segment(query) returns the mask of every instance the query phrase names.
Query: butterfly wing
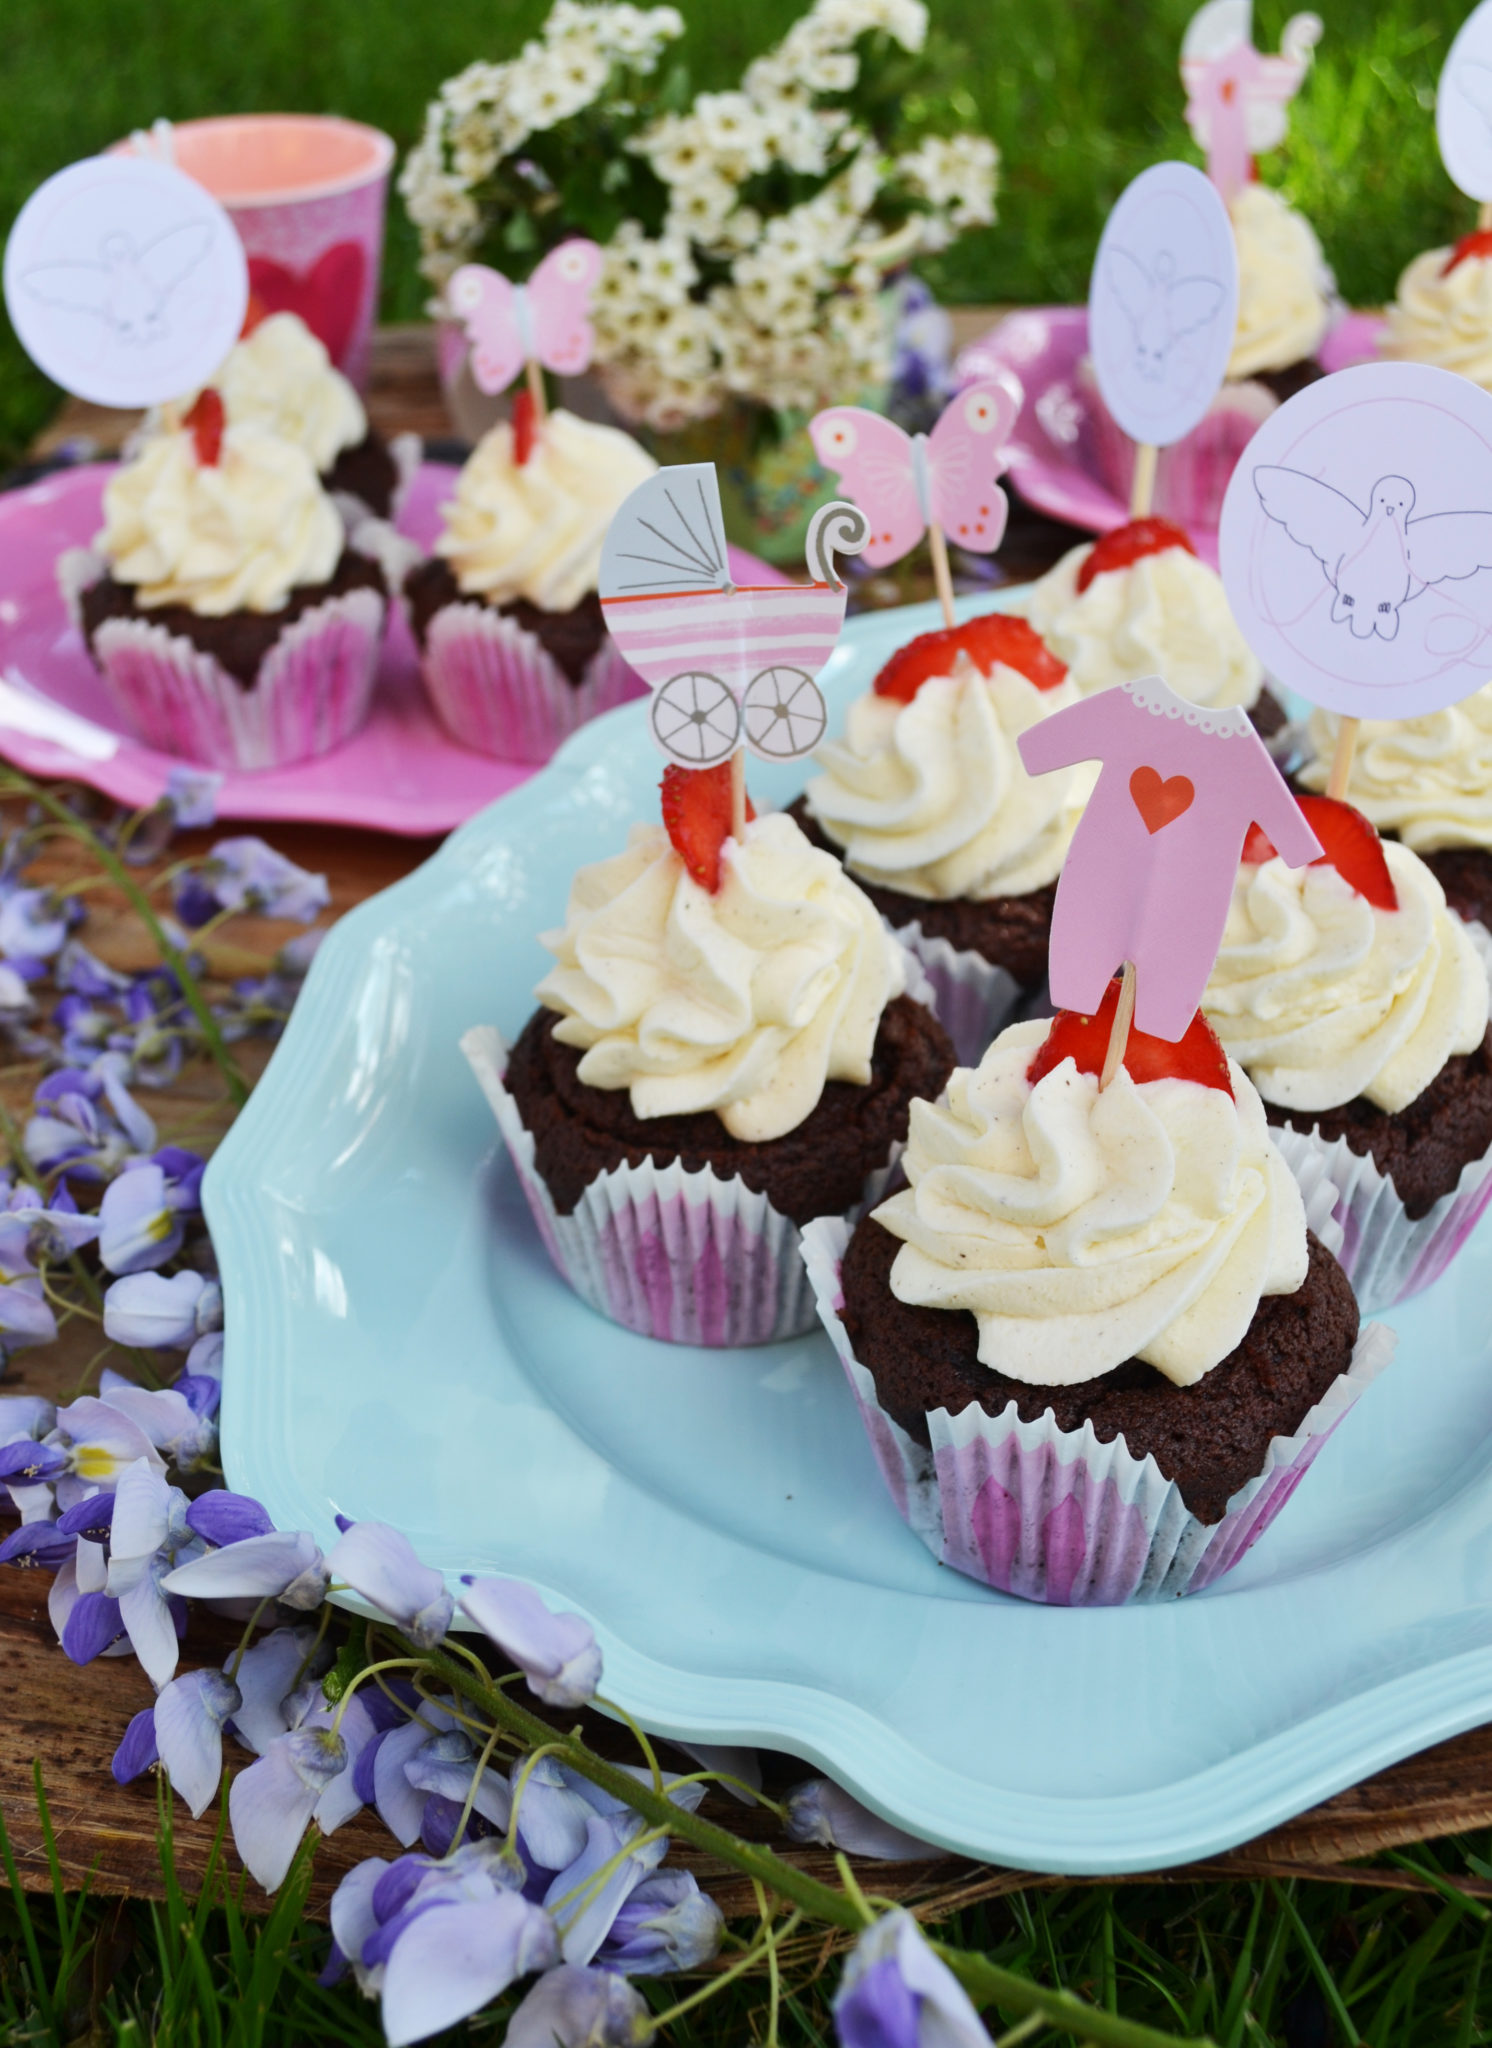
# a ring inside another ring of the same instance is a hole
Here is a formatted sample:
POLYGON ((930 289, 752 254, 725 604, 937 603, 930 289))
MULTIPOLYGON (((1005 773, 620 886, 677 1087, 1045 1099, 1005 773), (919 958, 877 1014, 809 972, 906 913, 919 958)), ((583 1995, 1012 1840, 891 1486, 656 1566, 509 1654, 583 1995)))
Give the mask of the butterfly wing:
POLYGON ((560 375, 581 374, 590 364, 595 339, 589 316, 590 302, 601 273, 603 254, 597 243, 577 238, 563 243, 544 258, 528 282, 527 293, 535 353, 545 368, 560 375))
POLYGON ((464 324, 470 345, 470 364, 473 380, 481 391, 492 395, 505 389, 521 369, 524 359, 523 342, 517 317, 514 288, 506 277, 486 265, 464 265, 452 275, 447 287, 447 302, 454 316, 464 324))
POLYGON ((951 541, 972 552, 994 553, 1004 536, 1009 501, 994 481, 1008 463, 1007 441, 1019 415, 1023 396, 1013 379, 999 378, 978 382, 960 391, 942 412, 928 440, 928 464, 932 517, 951 541))
POLYGON ((872 530, 862 556, 871 567, 883 567, 903 557, 921 538, 926 528, 916 486, 912 440, 899 426, 866 408, 834 407, 815 415, 808 428, 820 464, 835 474, 844 493, 867 514, 872 530))

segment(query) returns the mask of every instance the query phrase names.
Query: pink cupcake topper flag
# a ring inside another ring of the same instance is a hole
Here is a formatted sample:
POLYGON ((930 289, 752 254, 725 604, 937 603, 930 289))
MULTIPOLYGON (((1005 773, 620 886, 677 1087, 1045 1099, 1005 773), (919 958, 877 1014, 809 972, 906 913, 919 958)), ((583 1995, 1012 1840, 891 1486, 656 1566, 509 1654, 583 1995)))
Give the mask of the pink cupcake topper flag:
POLYGON ((1250 0, 1209 0, 1190 21, 1181 46, 1181 77, 1187 93, 1185 118, 1197 143, 1207 152, 1207 173, 1226 204, 1232 202, 1252 174, 1254 156, 1284 140, 1288 125, 1287 108, 1304 79, 1323 28, 1318 16, 1306 12, 1292 17, 1284 28, 1279 56, 1264 56, 1253 45, 1250 0))
POLYGON ((465 264, 447 282, 446 299, 452 314, 464 324, 471 345, 470 366, 477 389, 492 395, 505 390, 522 368, 527 370, 529 398, 538 421, 547 416, 541 370, 576 376, 589 367, 595 338, 588 311, 604 260, 601 249, 593 241, 577 238, 561 243, 540 262, 526 284, 514 284, 500 272, 485 265, 465 264))
POLYGON ((131 408, 166 402, 210 382, 239 335, 248 301, 248 276, 243 247, 223 207, 193 180, 166 164, 125 157, 97 157, 73 164, 47 180, 23 205, 4 250, 4 289, 7 308, 21 343, 40 368, 67 391, 100 405, 131 408))
POLYGON ((1140 519, 1151 511, 1158 448, 1177 442, 1196 427, 1212 403, 1225 375, 1235 331, 1238 287, 1237 255, 1230 218, 1215 186, 1192 166, 1170 162, 1150 167, 1127 186, 1105 224, 1092 271, 1088 309, 1089 344, 1096 377, 1110 415, 1137 446, 1129 516, 1140 519))
POLYGON ((805 545, 811 584, 738 586, 731 580, 718 482, 713 463, 665 467, 634 490, 615 514, 603 544, 598 591, 607 628, 628 661, 653 691, 649 730, 667 759, 695 770, 733 761, 737 837, 744 822, 743 745, 766 760, 779 761, 805 756, 820 742, 827 723, 827 710, 815 679, 834 651, 848 595, 833 558, 862 550, 871 530, 862 510, 834 500, 814 514, 805 545))
POLYGON ((809 427, 816 455, 869 520, 870 534, 862 552, 868 565, 881 568, 905 556, 927 533, 937 589, 947 627, 956 624, 946 538, 975 553, 994 553, 1004 536, 1009 504, 995 480, 1008 464, 1007 441, 1019 415, 1024 395, 1009 373, 966 386, 948 404, 930 433, 910 435, 892 421, 863 407, 839 406, 817 413, 809 427))
POLYGON ((1445 169, 1457 187, 1480 203, 1479 229, 1492 229, 1492 0, 1482 0, 1461 26, 1446 57, 1437 89, 1435 114, 1437 138, 1445 169))

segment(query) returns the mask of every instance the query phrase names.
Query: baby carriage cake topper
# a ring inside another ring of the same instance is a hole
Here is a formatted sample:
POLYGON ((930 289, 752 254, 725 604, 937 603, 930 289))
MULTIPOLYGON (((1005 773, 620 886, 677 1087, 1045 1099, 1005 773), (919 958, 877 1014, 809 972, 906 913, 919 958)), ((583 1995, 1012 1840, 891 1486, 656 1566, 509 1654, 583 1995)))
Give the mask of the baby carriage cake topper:
POLYGON ((828 715, 816 679, 837 643, 848 592, 836 570, 834 555, 860 553, 870 536, 870 522, 856 506, 835 500, 814 514, 805 549, 812 584, 738 586, 731 580, 718 483, 713 463, 663 468, 629 495, 611 522, 603 547, 598 590, 606 625, 621 652, 653 691, 649 729, 666 758, 692 770, 717 766, 743 745, 762 759, 779 761, 808 755, 823 737, 828 715))

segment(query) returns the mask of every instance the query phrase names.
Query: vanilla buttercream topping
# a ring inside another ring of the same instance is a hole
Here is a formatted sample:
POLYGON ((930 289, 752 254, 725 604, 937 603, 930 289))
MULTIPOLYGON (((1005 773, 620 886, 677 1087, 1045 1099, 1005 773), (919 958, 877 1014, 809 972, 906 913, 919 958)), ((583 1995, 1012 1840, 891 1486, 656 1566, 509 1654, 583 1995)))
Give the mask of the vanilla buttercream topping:
POLYGON ((1157 673, 1179 695, 1205 708, 1253 707, 1262 688, 1263 671, 1231 615, 1220 577, 1184 548, 1170 547, 1095 576, 1081 593, 1076 580, 1094 545, 1086 542, 1071 550, 1026 593, 1022 607, 1034 628, 1069 669, 1070 680, 1085 694, 1157 673))
POLYGON ((1179 1385, 1194 1384, 1238 1347, 1263 1295, 1295 1292, 1307 1276, 1306 1226, 1300 1192, 1271 1140, 1260 1097, 1240 1069, 1231 1068, 1234 1097, 1185 1079, 1136 1082, 1123 1067, 1105 1091, 1069 1057, 1032 1085, 1027 1071, 1050 1026, 1040 1020, 1008 1026, 975 1069, 957 1069, 938 1103, 913 1102, 904 1168, 911 1185, 873 1213, 902 1243, 891 1270, 891 1292, 904 1303, 972 1312, 979 1326, 979 1360, 1013 1379, 1045 1386, 1079 1384, 1138 1357, 1179 1385))
POLYGON ((1236 380, 1285 368, 1315 355, 1330 323, 1335 282, 1313 227, 1273 189, 1252 181, 1244 186, 1230 205, 1238 260, 1238 310, 1234 342, 1226 377, 1236 380))
POLYGON ((1387 840, 1382 847, 1398 902, 1396 911, 1379 910, 1326 863, 1292 870, 1280 859, 1240 867, 1220 948, 1202 1007, 1229 1054, 1246 1068, 1267 1100, 1292 1111, 1324 1111, 1363 1096, 1388 1114, 1401 1111, 1422 1094, 1450 1057, 1476 1050, 1488 1026, 1488 982, 1465 927, 1446 907, 1440 883, 1421 859, 1407 847, 1387 840))
POLYGON ((111 477, 103 496, 104 526, 94 542, 118 581, 136 586, 137 601, 145 608, 180 602, 202 616, 219 616, 239 610, 266 612, 281 609, 297 587, 322 583, 331 578, 344 547, 344 527, 305 450, 251 423, 229 423, 215 464, 200 463, 192 432, 180 429, 151 439, 111 477))
POLYGON ((213 383, 221 395, 229 422, 252 422, 302 447, 322 475, 330 470, 341 452, 362 442, 368 433, 367 415, 352 383, 333 365, 324 344, 297 315, 285 311, 266 318, 233 348, 213 383))
POLYGON ((1425 252, 1411 261, 1401 276, 1395 300, 1387 309, 1387 325, 1379 341, 1380 354, 1391 358, 1422 362, 1459 373, 1492 390, 1492 262, 1485 256, 1470 255, 1445 272, 1454 251, 1445 247, 1425 252))
MULTIPOLYGON (((1453 847, 1478 847, 1492 852, 1492 687, 1491 683, 1459 703, 1423 717, 1393 721, 1364 720, 1360 727, 1347 796, 1383 832, 1391 832, 1418 853, 1453 847)), ((1326 789, 1340 722, 1336 716, 1316 709, 1308 723, 1312 758, 1300 769, 1300 779, 1310 790, 1326 789)))
POLYGON ((614 514, 633 489, 656 471, 657 465, 629 435, 556 410, 539 427, 527 462, 515 463, 512 428, 506 420, 489 431, 478 444, 457 478, 454 497, 443 507, 444 530, 434 549, 450 562, 460 590, 501 604, 523 599, 547 611, 568 611, 597 586, 603 540, 614 514))
POLYGON ((812 815, 844 852, 852 873, 872 883, 930 900, 983 899, 1028 893, 1056 880, 1094 776, 1091 768, 1035 778, 1027 774, 1016 746, 1020 734, 1049 713, 1079 700, 1070 680, 1043 692, 1013 668, 997 663, 987 678, 966 655, 959 655, 951 675, 927 679, 910 703, 869 693, 850 704, 844 739, 821 746, 816 757, 824 772, 810 781, 806 794, 812 815))
POLYGON ((884 1006, 905 991, 904 957, 872 906, 832 856, 811 846, 792 819, 776 813, 747 824, 743 843, 725 842, 720 889, 713 894, 691 878, 661 826, 634 826, 625 852, 580 870, 573 880, 564 927, 542 937, 557 962, 535 989, 539 1003, 561 1014, 555 1038, 584 1050, 578 1078, 600 1089, 629 1089, 632 1111, 641 1118, 714 1111, 730 1135, 749 1143, 774 1139, 796 1128, 816 1106, 827 1081, 870 1082, 872 1053, 884 1006))

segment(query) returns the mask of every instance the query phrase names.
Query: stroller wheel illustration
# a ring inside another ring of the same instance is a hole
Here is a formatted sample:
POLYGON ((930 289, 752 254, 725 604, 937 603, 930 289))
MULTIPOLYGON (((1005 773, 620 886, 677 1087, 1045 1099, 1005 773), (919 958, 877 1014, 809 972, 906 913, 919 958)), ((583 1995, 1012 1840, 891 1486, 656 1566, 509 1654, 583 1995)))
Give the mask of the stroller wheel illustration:
POLYGON ((827 725, 826 703, 811 675, 796 667, 775 665, 759 672, 748 685, 742 699, 746 740, 754 752, 767 759, 788 759, 809 753, 822 737, 827 725))
POLYGON ((665 752, 684 765, 696 768, 714 766, 728 757, 739 741, 741 712, 733 694, 719 678, 705 672, 689 671, 671 678, 656 691, 650 712, 654 736, 665 752))

